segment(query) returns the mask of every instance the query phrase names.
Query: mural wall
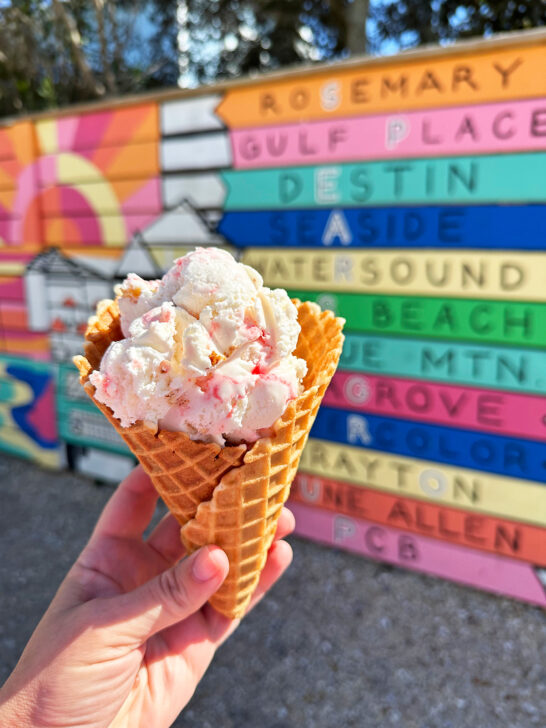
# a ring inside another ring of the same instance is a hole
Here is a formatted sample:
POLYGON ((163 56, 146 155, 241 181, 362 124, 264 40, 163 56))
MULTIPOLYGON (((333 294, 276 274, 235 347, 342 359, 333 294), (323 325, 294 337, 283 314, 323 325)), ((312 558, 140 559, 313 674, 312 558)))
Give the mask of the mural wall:
POLYGON ((287 287, 294 296, 315 300, 347 319, 347 335, 341 363, 316 422, 290 497, 301 535, 363 555, 546 606, 546 191, 546 32, 535 32, 386 59, 367 59, 252 81, 200 94, 158 97, 149 103, 130 99, 65 115, 40 117, 0 127, 0 449, 52 466, 68 465, 96 477, 120 478, 133 464, 124 444, 83 394, 70 358, 81 350, 81 335, 97 301, 110 295, 113 284, 131 271, 153 279, 194 245, 224 245, 262 273, 268 285, 287 287))

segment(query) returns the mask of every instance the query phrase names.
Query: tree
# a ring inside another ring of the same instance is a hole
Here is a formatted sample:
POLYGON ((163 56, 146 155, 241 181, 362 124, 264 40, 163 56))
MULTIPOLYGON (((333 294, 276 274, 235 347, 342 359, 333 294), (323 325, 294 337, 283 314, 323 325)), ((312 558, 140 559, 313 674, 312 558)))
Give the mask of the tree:
POLYGON ((546 0, 433 0, 429 3, 418 0, 385 0, 374 5, 373 10, 373 24, 372 45, 375 51, 380 51, 386 40, 394 40, 401 48, 436 42, 445 42, 473 36, 488 36, 493 33, 532 28, 546 24, 546 0))
POLYGON ((253 72, 270 70, 303 62, 314 62, 347 56, 351 47, 360 53, 365 50, 366 34, 365 30, 368 0, 208 0, 187 0, 189 20, 188 27, 191 44, 191 73, 198 82, 209 81, 219 77, 231 77, 253 72))
POLYGON ((98 99, 112 94, 129 93, 152 87, 173 85, 177 82, 176 31, 173 22, 176 0, 93 0, 89 2, 82 0, 13 0, 0 5, 0 114, 15 114, 83 100, 98 99))
POLYGON ((369 0, 138 0, 134 2, 127 0, 14 0, 0 5, 0 114, 9 114, 90 99, 176 84, 180 74, 190 85, 305 62, 314 62, 348 55, 351 51, 364 52, 366 48, 366 17, 369 0), (181 31, 186 32, 189 43, 181 49, 181 31), (179 27, 183 14, 185 28, 179 27))
POLYGON ((546 24, 546 0, 318 0, 0 0, 0 115, 11 114, 178 84, 191 85, 294 65, 347 57, 352 54, 411 46, 546 24))

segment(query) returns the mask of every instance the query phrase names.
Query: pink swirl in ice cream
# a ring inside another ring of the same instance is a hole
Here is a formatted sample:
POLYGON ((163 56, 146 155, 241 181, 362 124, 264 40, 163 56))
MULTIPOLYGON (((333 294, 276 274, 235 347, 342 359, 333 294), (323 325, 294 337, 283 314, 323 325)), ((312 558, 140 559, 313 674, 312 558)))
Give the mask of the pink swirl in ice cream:
POLYGON ((307 367, 305 361, 293 356, 300 330, 295 307, 284 290, 267 288, 256 270, 237 262, 228 252, 215 248, 199 248, 174 262, 162 279, 148 282, 133 273, 116 289, 124 338, 111 344, 103 356, 100 369, 89 376, 98 400, 109 406, 124 428, 140 420, 168 430, 186 432, 192 439, 219 443, 244 441, 253 442, 264 434, 283 413, 288 403, 300 393, 307 367))

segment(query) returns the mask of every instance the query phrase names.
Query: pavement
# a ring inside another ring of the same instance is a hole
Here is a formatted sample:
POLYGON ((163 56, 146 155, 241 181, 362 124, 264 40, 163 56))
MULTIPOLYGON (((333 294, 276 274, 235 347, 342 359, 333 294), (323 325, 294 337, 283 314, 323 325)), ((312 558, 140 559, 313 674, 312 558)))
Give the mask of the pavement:
MULTIPOLYGON (((546 726, 546 614, 540 609, 421 575, 374 563, 352 554, 292 538, 295 559, 287 574, 222 647, 188 707, 174 724, 178 728, 463 728, 529 728, 546 726)), ((85 542, 112 488, 71 473, 55 473, 1 454, 0 467, 0 684, 8 676, 32 631, 64 575, 85 542)))

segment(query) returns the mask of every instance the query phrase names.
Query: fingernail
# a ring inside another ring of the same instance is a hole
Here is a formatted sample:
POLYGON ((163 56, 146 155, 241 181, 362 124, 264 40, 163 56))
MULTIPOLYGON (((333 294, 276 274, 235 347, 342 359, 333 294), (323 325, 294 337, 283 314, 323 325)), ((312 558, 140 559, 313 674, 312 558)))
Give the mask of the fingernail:
POLYGON ((204 582, 208 581, 219 575, 220 568, 221 552, 210 547, 205 547, 200 550, 196 556, 192 566, 192 571, 193 575, 197 581, 204 582))

